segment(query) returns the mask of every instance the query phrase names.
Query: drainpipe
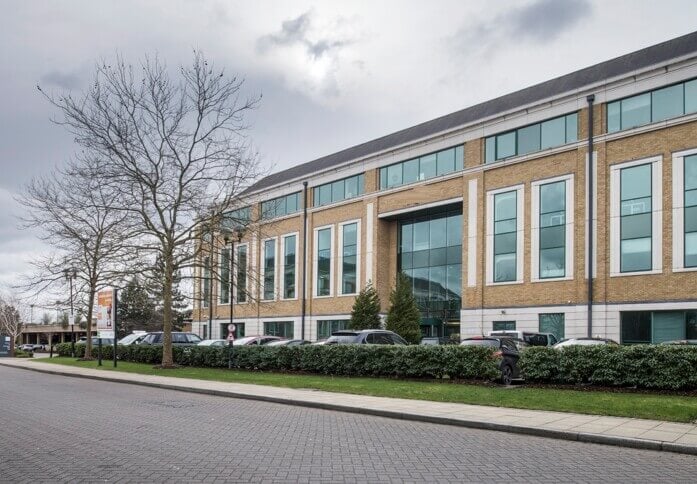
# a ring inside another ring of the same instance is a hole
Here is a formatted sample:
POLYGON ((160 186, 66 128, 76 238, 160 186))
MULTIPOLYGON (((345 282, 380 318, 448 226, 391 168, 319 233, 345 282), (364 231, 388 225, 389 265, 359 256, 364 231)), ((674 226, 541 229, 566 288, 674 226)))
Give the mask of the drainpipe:
POLYGON ((588 108, 588 174, 587 193, 589 221, 588 226, 588 275, 588 299, 587 308, 588 314, 587 321, 587 336, 592 338, 593 324, 593 317, 592 313, 593 303, 593 253, 594 249, 593 238, 594 234, 593 229, 593 214, 594 202, 593 198, 594 188, 593 179, 594 181, 593 160, 593 126, 594 128, 593 104, 595 97, 592 93, 591 95, 587 96, 588 108))
POLYGON ((305 339, 305 329, 306 307, 306 283, 307 279, 306 275, 307 261, 307 204, 308 182, 304 180, 303 185, 303 252, 302 275, 303 273, 302 281, 302 298, 301 321, 301 339, 305 339))

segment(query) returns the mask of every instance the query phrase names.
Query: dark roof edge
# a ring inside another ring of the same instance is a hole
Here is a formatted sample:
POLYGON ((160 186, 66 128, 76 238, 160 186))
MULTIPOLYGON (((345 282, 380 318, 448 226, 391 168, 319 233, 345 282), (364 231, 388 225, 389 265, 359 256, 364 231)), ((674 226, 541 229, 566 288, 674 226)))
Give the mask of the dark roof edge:
POLYGON ((573 92, 600 82, 624 75, 697 52, 697 31, 626 54, 614 58, 471 106, 374 139, 266 176, 243 192, 249 194, 262 191, 276 185, 280 185, 372 155, 461 127, 520 107, 564 94, 573 92))

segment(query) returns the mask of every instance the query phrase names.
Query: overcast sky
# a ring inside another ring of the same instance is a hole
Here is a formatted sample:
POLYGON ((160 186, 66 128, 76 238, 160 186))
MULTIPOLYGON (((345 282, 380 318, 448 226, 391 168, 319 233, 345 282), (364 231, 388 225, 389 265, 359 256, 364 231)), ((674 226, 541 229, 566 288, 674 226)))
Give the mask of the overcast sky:
POLYGON ((75 150, 71 137, 49 120, 54 113, 35 88, 37 84, 50 91, 80 91, 89 84, 94 63, 101 58, 111 60, 117 52, 136 64, 145 54, 157 54, 172 66, 190 61, 192 49, 200 49, 219 66, 246 79, 247 92, 264 94, 260 108, 253 115, 251 136, 265 163, 280 170, 545 80, 693 31, 697 26, 697 3, 693 0, 641 0, 415 1, 142 1, 44 1, 0 0, 0 235, 0 287, 12 284, 27 268, 27 260, 44 249, 33 234, 17 230, 18 208, 12 198, 29 179, 67 161, 75 150))

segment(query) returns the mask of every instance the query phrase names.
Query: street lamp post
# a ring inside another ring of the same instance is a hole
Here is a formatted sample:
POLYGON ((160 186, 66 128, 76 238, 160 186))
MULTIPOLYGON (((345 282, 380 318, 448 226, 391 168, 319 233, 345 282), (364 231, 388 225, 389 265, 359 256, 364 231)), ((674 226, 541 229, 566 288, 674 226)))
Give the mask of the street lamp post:
MULTIPOLYGON (((73 279, 77 277, 77 273, 76 269, 71 267, 72 268, 65 269, 64 272, 65 278, 69 281, 70 293, 70 312, 69 321, 71 328, 71 354, 74 359, 75 355, 75 349, 74 326, 73 297, 73 279)), ((90 335, 88 331, 88 338, 90 335)))
MULTIPOLYGON (((230 243, 230 253, 229 286, 230 315, 228 327, 229 331, 233 331, 234 325, 233 321, 234 293, 234 248, 235 238, 239 244, 244 234, 243 228, 237 225, 233 230, 234 237, 226 235, 224 238, 225 244, 230 243)), ((228 369, 232 369, 233 341, 228 334, 228 369)))

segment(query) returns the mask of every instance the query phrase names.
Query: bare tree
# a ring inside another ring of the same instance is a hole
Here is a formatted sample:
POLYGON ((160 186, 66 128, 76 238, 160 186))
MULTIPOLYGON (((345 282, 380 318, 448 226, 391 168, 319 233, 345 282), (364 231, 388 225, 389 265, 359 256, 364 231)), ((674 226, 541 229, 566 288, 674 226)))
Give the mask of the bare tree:
MULTIPOLYGON (((65 306, 73 305, 73 315, 76 301, 85 298, 87 321, 91 323, 95 295, 100 288, 120 282, 124 265, 133 252, 128 249, 129 218, 126 212, 116 209, 110 191, 99 183, 95 173, 100 164, 92 158, 83 156, 46 177, 32 179, 17 200, 28 210, 22 220, 25 227, 39 229, 41 238, 54 248, 54 254, 40 257, 32 262, 36 270, 24 287, 39 293, 50 287, 59 287, 67 294, 65 306)), ((91 338, 87 337, 85 359, 91 359, 91 338)))
POLYGON ((145 59, 139 67, 133 67, 119 57, 114 65, 101 64, 96 67, 95 78, 89 91, 76 98, 69 94, 58 97, 45 95, 63 117, 57 121, 70 131, 79 145, 100 160, 96 175, 102 187, 107 187, 121 209, 137 217, 140 225, 136 247, 162 260, 163 340, 162 367, 173 367, 171 338, 172 320, 172 284, 177 273, 195 262, 199 245, 194 243, 200 224, 221 219, 222 215, 240 204, 242 191, 261 175, 257 156, 251 152, 245 133, 248 127, 244 118, 258 103, 261 97, 241 98, 242 81, 213 68, 201 53, 195 52, 191 66, 181 66, 177 75, 172 75, 159 59, 145 59))
POLYGON ((14 357, 14 349, 16 341, 22 332, 23 324, 20 314, 20 301, 16 296, 10 295, 4 296, 0 295, 0 332, 10 336, 10 355, 14 357))

